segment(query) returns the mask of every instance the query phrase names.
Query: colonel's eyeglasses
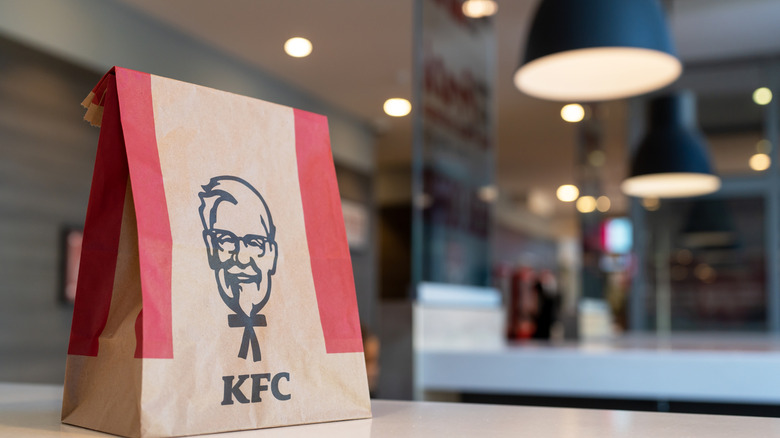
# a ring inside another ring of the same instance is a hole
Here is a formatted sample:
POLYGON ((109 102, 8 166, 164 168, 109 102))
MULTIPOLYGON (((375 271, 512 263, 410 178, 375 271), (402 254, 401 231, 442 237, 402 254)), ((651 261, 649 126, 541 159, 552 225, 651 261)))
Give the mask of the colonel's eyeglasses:
POLYGON ((265 255, 265 244, 269 239, 265 236, 250 234, 245 235, 240 237, 227 230, 215 229, 208 230, 208 231, 218 249, 230 252, 231 253, 236 253, 239 248, 239 242, 243 242, 245 246, 258 252, 260 256, 265 255))

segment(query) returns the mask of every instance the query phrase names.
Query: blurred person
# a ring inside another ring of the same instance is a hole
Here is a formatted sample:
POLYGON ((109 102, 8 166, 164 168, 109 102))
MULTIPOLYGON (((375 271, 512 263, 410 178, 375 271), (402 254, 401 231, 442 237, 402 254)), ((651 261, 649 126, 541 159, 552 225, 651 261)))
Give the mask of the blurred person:
POLYGON ((552 327, 558 321, 558 315, 561 304, 561 295, 559 292, 556 279, 554 275, 549 269, 544 269, 539 275, 534 285, 538 305, 535 320, 535 330, 532 337, 535 339, 550 339, 552 327))

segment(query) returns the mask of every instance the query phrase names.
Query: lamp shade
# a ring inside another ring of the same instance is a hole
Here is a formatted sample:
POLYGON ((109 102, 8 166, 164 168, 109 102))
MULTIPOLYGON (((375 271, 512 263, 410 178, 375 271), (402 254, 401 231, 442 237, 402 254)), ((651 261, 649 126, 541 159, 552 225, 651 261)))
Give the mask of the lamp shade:
POLYGON ((692 202, 685 225, 681 232, 681 243, 685 246, 692 249, 734 249, 739 246, 737 229, 730 211, 725 201, 721 199, 705 199, 692 202))
POLYGON ((538 98, 560 101, 597 101, 623 98, 638 95, 664 87, 678 78, 682 71, 682 64, 676 57, 661 6, 657 0, 541 0, 531 27, 524 56, 514 77, 515 86, 525 93, 538 98))
POLYGON ((649 107, 649 128, 632 161, 630 176, 621 185, 622 191, 628 195, 642 197, 672 198, 696 196, 714 192, 720 188, 720 178, 714 174, 704 141, 695 126, 695 100, 689 92, 656 98, 651 101, 649 107))

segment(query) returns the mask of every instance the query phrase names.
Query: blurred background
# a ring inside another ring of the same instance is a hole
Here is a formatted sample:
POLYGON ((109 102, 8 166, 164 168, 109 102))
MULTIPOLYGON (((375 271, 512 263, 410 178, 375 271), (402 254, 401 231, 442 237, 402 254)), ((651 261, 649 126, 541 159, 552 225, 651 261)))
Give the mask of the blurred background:
MULTIPOLYGON (((768 415, 780 415, 780 384, 771 371, 780 364, 780 177, 776 160, 780 117, 776 100, 780 87, 780 2, 770 0, 669 0, 656 4, 683 73, 660 86, 617 98, 537 98, 517 89, 515 73, 534 42, 528 38, 540 3, 536 0, 497 1, 497 10, 469 18, 463 0, 232 0, 220 3, 203 0, 13 0, 0 3, 0 314, 0 381, 62 383, 80 246, 99 131, 83 121, 79 104, 110 66, 117 65, 258 98, 327 115, 351 254, 374 397, 768 415), (654 103, 671 93, 686 102, 671 114, 694 132, 702 155, 718 185, 707 193, 685 195, 686 181, 671 184, 682 192, 627 196, 623 183, 647 162, 677 163, 656 149, 640 154, 661 117, 654 103), (284 44, 292 37, 308 38, 313 48, 308 56, 287 55, 284 44), (391 98, 407 99, 412 111, 394 117, 384 103, 391 98)), ((625 32, 651 18, 593 15, 574 19, 620 21, 625 32)), ((560 6, 554 13, 571 19, 572 11, 560 6)), ((626 76, 645 73, 638 63, 626 76)))

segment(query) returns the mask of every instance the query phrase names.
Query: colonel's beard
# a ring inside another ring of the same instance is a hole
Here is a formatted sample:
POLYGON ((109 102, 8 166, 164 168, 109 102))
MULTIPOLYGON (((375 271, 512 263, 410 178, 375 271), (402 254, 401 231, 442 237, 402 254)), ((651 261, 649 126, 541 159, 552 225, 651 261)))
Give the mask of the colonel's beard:
POLYGON ((266 301, 270 290, 270 282, 264 280, 262 271, 253 277, 239 276, 227 272, 227 269, 221 268, 215 270, 215 274, 220 294, 224 297, 228 297, 226 304, 237 313, 241 311, 247 316, 255 315, 262 308, 266 301))

